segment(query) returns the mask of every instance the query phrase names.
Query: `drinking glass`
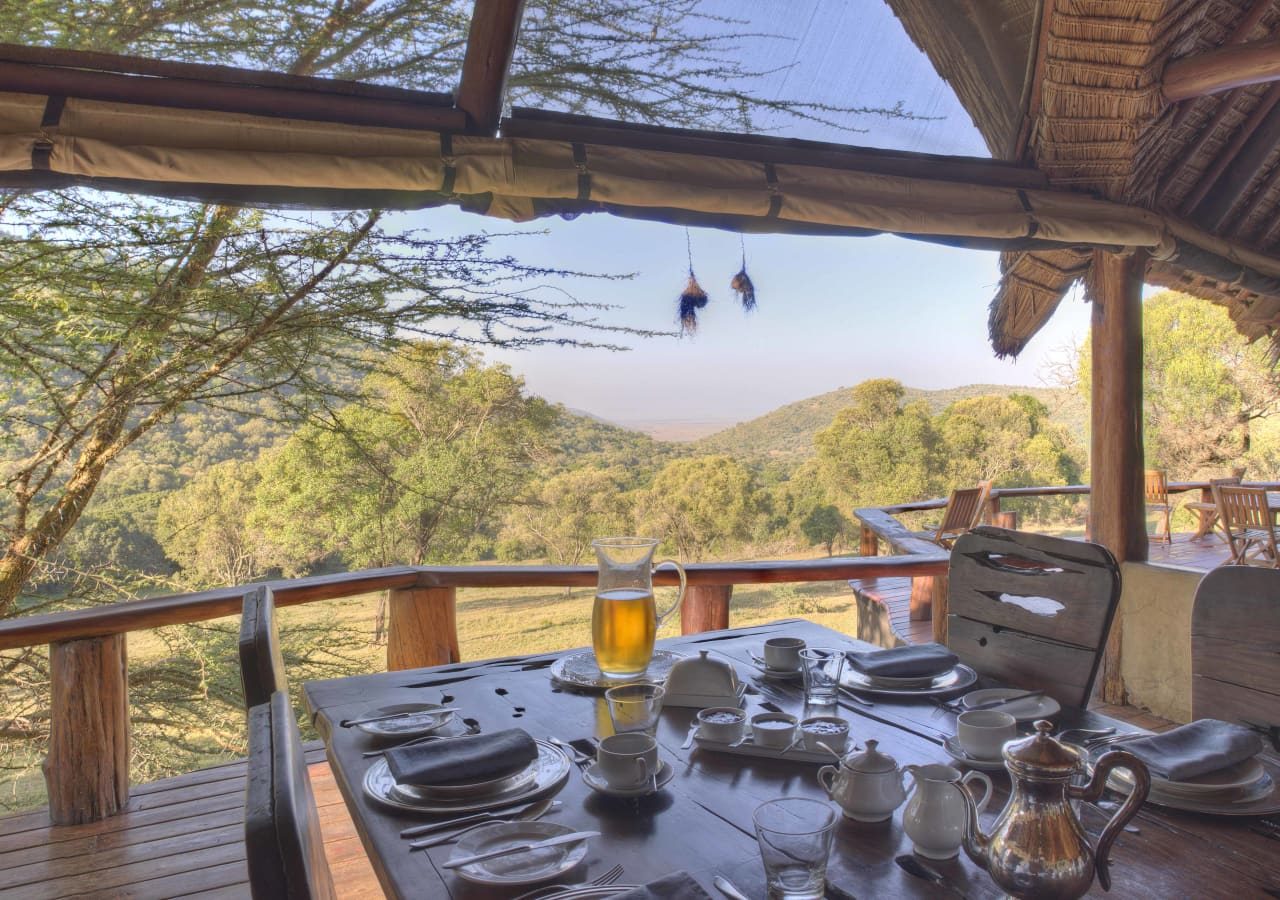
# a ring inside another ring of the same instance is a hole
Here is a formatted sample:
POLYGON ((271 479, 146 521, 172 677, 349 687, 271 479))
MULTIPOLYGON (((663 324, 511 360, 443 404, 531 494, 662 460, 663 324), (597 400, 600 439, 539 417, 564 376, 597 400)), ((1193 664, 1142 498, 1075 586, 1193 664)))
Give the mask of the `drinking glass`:
POLYGON ((825 874, 837 817, 829 805, 815 800, 796 798, 784 798, 767 802, 758 807, 753 814, 755 830, 763 862, 770 900, 819 900, 825 894, 825 874))
POLYGON ((838 688, 845 658, 843 651, 831 648, 808 648, 800 652, 803 673, 806 706, 821 708, 837 706, 838 688))
POLYGON ((639 683, 610 688, 605 693, 610 715, 615 733, 640 732, 652 735, 655 731, 662 708, 665 690, 662 686, 644 683, 639 683))

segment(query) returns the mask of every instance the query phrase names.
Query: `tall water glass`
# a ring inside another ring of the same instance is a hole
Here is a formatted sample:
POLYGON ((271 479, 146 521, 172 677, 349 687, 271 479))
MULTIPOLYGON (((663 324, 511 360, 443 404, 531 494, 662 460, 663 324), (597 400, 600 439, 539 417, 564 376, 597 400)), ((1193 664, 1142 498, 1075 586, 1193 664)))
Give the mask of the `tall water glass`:
POLYGON ((656 729, 663 704, 665 690, 662 686, 645 683, 637 683, 608 689, 605 694, 613 726, 615 733, 642 732, 652 735, 656 729))
POLYGON ((753 820, 764 867, 770 900, 819 900, 825 895, 825 874, 837 817, 829 805, 815 800, 796 798, 785 798, 764 803, 754 811, 753 820))
POLYGON ((837 706, 838 690, 845 656, 843 651, 832 648, 807 648, 800 653, 803 673, 806 706, 820 708, 837 706))

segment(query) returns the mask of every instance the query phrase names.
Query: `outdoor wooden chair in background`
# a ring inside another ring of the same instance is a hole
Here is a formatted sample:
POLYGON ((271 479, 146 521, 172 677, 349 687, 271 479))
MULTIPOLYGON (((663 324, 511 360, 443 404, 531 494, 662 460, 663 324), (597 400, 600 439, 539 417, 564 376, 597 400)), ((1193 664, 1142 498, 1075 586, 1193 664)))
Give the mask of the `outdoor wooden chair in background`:
POLYGON ((275 692, 287 692, 287 685, 275 618, 275 606, 272 591, 265 584, 245 594, 243 603, 239 642, 239 658, 246 709, 266 703, 275 692))
POLYGON ((1262 733, 1267 741, 1264 752, 1274 760, 1280 760, 1280 648, 1280 571, 1230 566, 1212 570, 1200 582, 1194 599, 1192 625, 1192 716, 1197 719, 1207 717, 1242 723, 1262 733))
POLYGON ((251 896, 256 900, 330 900, 337 895, 325 854, 317 809, 307 770, 300 733, 286 692, 276 691, 267 702, 253 706, 248 713, 249 756, 245 806, 245 844, 251 896))
POLYGON ((1241 565, 1259 565, 1275 568, 1280 561, 1271 511, 1266 490, 1262 488, 1224 485, 1215 489, 1218 514, 1231 551, 1230 563, 1241 565))
MULTIPOLYGON (((1217 490, 1223 486, 1239 486, 1243 476, 1233 474, 1232 476, 1208 480, 1209 487, 1210 501, 1194 501, 1184 504, 1184 508, 1198 513, 1199 519, 1197 530, 1193 536, 1192 540, 1198 540, 1219 529, 1220 517, 1218 511, 1219 496, 1217 490)), ((1225 530, 1218 535, 1225 541, 1225 530)))
POLYGON ((954 489, 951 493, 944 511, 943 520, 936 528, 930 539, 945 549, 950 549, 959 536, 969 531, 981 522, 990 494, 992 482, 986 481, 973 488, 954 489))
POLYGON ((1120 594, 1120 570, 1112 554, 1101 545, 980 525, 956 540, 950 559, 948 643, 953 652, 975 671, 996 681, 1043 692, 1065 705, 1087 707, 1120 594))
POLYGON ((1147 515, 1153 512, 1157 514, 1157 528, 1155 536, 1171 544, 1171 516, 1173 509, 1169 499, 1167 477, 1163 470, 1145 470, 1145 498, 1147 515))

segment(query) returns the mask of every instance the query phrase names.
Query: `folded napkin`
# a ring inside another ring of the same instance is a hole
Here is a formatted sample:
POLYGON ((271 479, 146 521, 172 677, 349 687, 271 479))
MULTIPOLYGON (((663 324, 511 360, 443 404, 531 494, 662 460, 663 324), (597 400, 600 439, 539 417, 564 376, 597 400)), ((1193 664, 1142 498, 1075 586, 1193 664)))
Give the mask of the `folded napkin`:
POLYGON ((1213 719, 1202 719, 1160 734, 1121 743, 1115 748, 1127 750, 1146 764, 1152 773, 1172 781, 1182 781, 1220 770, 1253 757, 1264 748, 1260 736, 1244 726, 1213 719))
POLYGON ((614 895, 614 900, 712 900, 709 896, 687 872, 679 871, 620 894, 614 895))
POLYGON ((846 657, 851 665, 866 675, 885 677, 918 677, 935 676, 951 670, 959 662, 958 657, 944 646, 936 643, 927 643, 874 651, 846 651, 846 657))
POLYGON ((398 784, 440 786, 478 781, 514 774, 538 757, 538 750, 535 741, 522 729, 510 729, 490 734, 461 737, 390 749, 384 755, 391 773, 398 784))

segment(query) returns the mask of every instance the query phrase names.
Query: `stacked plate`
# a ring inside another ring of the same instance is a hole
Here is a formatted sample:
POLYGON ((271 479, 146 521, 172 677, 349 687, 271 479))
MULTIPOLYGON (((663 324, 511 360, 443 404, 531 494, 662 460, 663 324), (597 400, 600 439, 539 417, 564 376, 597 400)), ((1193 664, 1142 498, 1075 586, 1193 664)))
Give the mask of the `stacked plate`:
POLYGON ((952 668, 937 675, 907 678, 869 675, 847 664, 842 675, 842 686, 856 692, 884 696, 907 697, 923 697, 947 695, 971 686, 977 679, 976 671, 963 664, 957 664, 952 668))
MULTIPOLYGON (((1277 795, 1275 783, 1260 759, 1255 757, 1225 768, 1190 779, 1177 781, 1150 774, 1151 788, 1146 802, 1161 806, 1188 811, 1221 815, 1259 815, 1280 811, 1280 799, 1277 795)), ((1132 778, 1128 770, 1116 769, 1109 776, 1108 787, 1127 795, 1133 788, 1132 778)), ((1090 758, 1094 761, 1109 749, 1124 749, 1122 744, 1092 749, 1090 758)))
POLYGON ((520 770, 497 778, 437 785, 414 785, 398 784, 389 770, 385 758, 379 758, 366 772, 363 784, 366 795, 387 806, 415 812, 436 814, 472 812, 533 801, 558 789, 565 781, 571 768, 570 760, 558 747, 537 740, 538 757, 520 770))

